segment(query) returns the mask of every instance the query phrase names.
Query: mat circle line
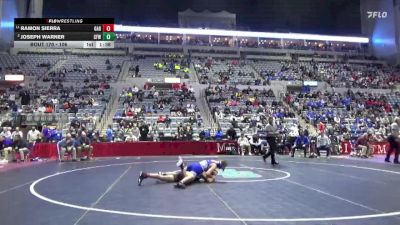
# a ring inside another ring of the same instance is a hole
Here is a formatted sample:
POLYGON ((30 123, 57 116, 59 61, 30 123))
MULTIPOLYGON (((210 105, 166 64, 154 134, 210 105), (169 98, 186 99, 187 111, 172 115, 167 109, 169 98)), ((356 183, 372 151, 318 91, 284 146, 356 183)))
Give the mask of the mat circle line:
MULTIPOLYGON (((190 220, 207 221, 215 221, 258 222, 303 222, 326 221, 332 221, 355 220, 377 218, 397 216, 400 216, 400 211, 389 212, 385 213, 369 214, 350 216, 327 217, 299 218, 243 218, 231 217, 227 218, 221 217, 210 217, 188 216, 167 215, 159 214, 141 213, 97 208, 71 204, 51 199, 38 193, 35 188, 37 184, 49 178, 64 174, 85 170, 115 166, 130 165, 134 164, 151 163, 172 162, 170 161, 150 161, 146 162, 140 162, 113 164, 89 167, 82 168, 60 172, 43 177, 36 180, 30 185, 30 193, 36 197, 44 201, 61 206, 84 210, 98 212, 121 215, 155 218, 168 219, 190 220)), ((369 170, 389 173, 400 174, 400 172, 398 172, 387 170, 367 167, 337 164, 326 164, 332 166, 353 168, 369 170)), ((253 167, 243 167, 246 168, 255 168, 253 167)), ((257 159, 252 161, 258 161, 257 159)), ((295 162, 291 161, 286 161, 289 162, 295 162)))

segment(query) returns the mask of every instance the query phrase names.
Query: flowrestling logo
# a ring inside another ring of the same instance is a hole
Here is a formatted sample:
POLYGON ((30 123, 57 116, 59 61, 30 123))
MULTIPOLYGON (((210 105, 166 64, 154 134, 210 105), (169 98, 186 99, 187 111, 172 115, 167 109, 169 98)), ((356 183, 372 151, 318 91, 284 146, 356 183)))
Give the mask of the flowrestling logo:
POLYGON ((386 11, 367 11, 367 18, 371 19, 375 19, 375 18, 379 19, 383 19, 387 18, 388 14, 386 11))

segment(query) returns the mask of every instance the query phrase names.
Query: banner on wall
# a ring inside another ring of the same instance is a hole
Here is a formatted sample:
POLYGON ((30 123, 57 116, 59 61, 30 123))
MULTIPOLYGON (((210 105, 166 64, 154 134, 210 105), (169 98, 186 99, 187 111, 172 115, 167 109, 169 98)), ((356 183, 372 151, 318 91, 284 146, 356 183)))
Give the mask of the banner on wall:
MULTIPOLYGON (((371 145, 373 149, 373 154, 379 155, 383 155, 387 153, 387 150, 389 146, 389 143, 387 142, 374 142, 376 143, 372 143, 371 145)), ((344 155, 349 155, 351 152, 353 147, 351 143, 347 141, 341 143, 341 154, 344 155)))

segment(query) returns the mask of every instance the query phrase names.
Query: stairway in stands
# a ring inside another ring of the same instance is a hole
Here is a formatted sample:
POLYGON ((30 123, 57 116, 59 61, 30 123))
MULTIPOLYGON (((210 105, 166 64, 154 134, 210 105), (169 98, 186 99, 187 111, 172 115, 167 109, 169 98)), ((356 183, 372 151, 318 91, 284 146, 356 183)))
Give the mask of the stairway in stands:
POLYGON ((113 123, 113 118, 115 114, 118 107, 119 101, 119 97, 121 94, 123 89, 133 85, 133 84, 129 79, 129 69, 131 65, 131 61, 124 61, 124 62, 121 68, 117 82, 111 84, 112 92, 109 103, 108 102, 104 116, 96 127, 96 128, 100 130, 102 134, 105 134, 107 127, 113 123))
POLYGON ((205 85, 193 84, 192 87, 194 88, 197 106, 199 108, 201 117, 203 118, 203 127, 210 128, 215 128, 215 126, 216 126, 211 114, 210 108, 208 106, 205 96, 205 85))

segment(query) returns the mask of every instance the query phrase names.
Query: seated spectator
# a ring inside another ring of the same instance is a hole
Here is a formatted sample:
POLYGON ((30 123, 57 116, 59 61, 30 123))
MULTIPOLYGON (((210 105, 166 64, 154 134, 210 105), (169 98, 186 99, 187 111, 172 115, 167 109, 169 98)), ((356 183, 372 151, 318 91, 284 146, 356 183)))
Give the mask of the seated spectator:
POLYGON ((24 140, 18 135, 16 135, 16 139, 13 144, 13 154, 17 154, 19 153, 21 162, 22 161, 25 161, 26 158, 29 153, 28 145, 25 140, 24 140))
POLYGON ((245 137, 243 133, 242 133, 240 137, 239 136, 237 143, 238 141, 239 149, 239 154, 242 155, 247 155, 249 154, 251 149, 250 150, 250 146, 251 148, 249 140, 245 137))
POLYGON ((1 135, 7 138, 12 138, 12 134, 10 130, 12 129, 8 127, 3 127, 2 132, 0 134, 1 135))
POLYGON ((57 143, 59 141, 61 141, 63 136, 62 131, 60 128, 55 129, 51 130, 51 140, 52 142, 56 142, 57 143))
POLYGON ((352 151, 352 155, 360 156, 363 158, 367 158, 372 156, 373 154, 373 147, 371 144, 374 142, 382 141, 382 140, 376 137, 372 129, 368 129, 367 133, 359 137, 356 142, 356 151, 354 154, 352 151))
POLYGON ((256 133, 250 140, 251 152, 250 156, 252 154, 256 155, 261 154, 262 146, 263 141, 262 143, 262 141, 256 133))
POLYGON ((20 131, 19 127, 17 127, 16 126, 15 131, 12 132, 12 139, 15 140, 16 135, 19 135, 22 139, 23 137, 23 133, 24 132, 20 131))
POLYGON ((331 148, 331 142, 330 138, 326 135, 326 132, 322 131, 317 137, 316 147, 317 152, 317 156, 320 157, 320 150, 325 150, 326 152, 326 156, 328 157, 330 156, 331 148))
POLYGON ((308 137, 304 135, 304 131, 300 131, 299 134, 299 135, 296 139, 293 146, 292 147, 291 157, 294 157, 294 154, 297 149, 305 151, 304 152, 304 157, 306 157, 307 151, 307 149, 309 145, 309 139, 308 137))
POLYGON ((223 132, 220 127, 216 132, 215 135, 215 139, 217 140, 221 140, 225 137, 224 136, 223 132))
POLYGON ((31 129, 31 130, 28 131, 27 136, 27 140, 30 145, 34 145, 37 141, 40 141, 41 137, 41 133, 37 130, 35 126, 34 125, 31 129))
POLYGON ((206 130, 205 129, 205 133, 204 136, 205 140, 211 140, 211 129, 210 128, 206 130))
POLYGON ((50 128, 45 125, 43 125, 42 130, 42 141, 46 143, 50 141, 51 137, 51 133, 50 128))
POLYGON ((160 115, 157 120, 157 123, 164 123, 166 121, 166 117, 162 115, 160 115))
POLYGON ((60 161, 63 162, 64 162, 65 151, 66 152, 72 153, 72 161, 77 161, 77 157, 76 144, 75 140, 72 138, 71 134, 67 134, 66 137, 57 143, 57 148, 60 155, 60 161))
POLYGON ((3 155, 3 159, 1 161, 0 159, 0 163, 8 163, 9 161, 9 154, 12 153, 13 140, 10 138, 5 137, 4 135, 0 135, 0 151, 1 151, 3 155))
POLYGON ((81 160, 86 160, 86 157, 82 157, 82 151, 87 151, 87 157, 90 161, 92 159, 93 155, 93 147, 90 140, 87 136, 85 132, 82 131, 82 132, 79 138, 78 137, 77 146, 77 153, 80 158, 81 156, 81 160))

